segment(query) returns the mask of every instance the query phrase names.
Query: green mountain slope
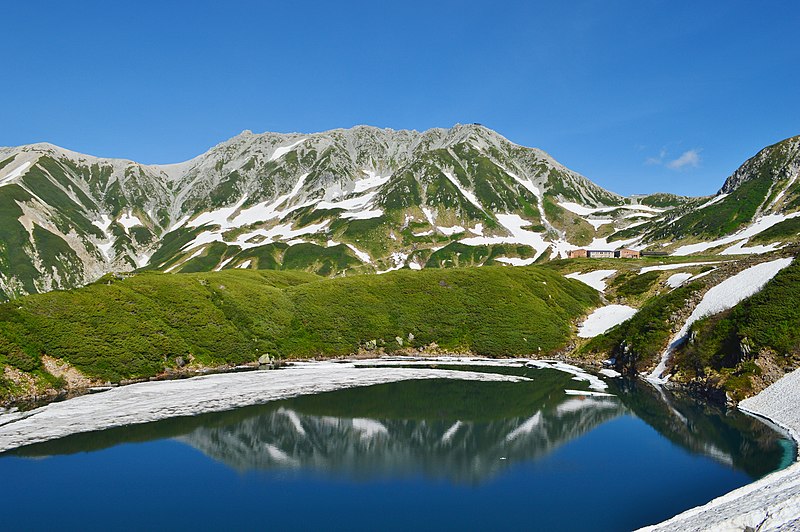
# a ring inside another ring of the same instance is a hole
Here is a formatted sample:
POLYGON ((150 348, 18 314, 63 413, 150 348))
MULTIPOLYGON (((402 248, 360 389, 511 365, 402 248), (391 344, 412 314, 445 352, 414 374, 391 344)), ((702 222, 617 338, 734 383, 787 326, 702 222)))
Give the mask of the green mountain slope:
POLYGON ((600 302, 595 290, 543 268, 483 268, 392 272, 383 276, 366 275, 326 280, 308 273, 238 271, 175 275, 144 273, 120 280, 109 277, 81 289, 29 296, 0 306, 0 395, 8 396, 23 390, 29 376, 41 387, 52 386, 56 378, 48 372, 47 357, 67 362, 89 378, 117 382, 122 379, 149 377, 188 363, 198 365, 238 364, 255 361, 263 353, 281 357, 300 357, 348 355, 361 349, 392 351, 436 345, 440 348, 493 356, 539 353, 544 356, 567 346, 577 319, 600 302))
MULTIPOLYGON (((676 242, 684 240, 712 240, 732 234, 745 228, 759 217, 794 212, 800 207, 800 182, 797 178, 800 171, 800 137, 793 137, 767 147, 748 160, 727 179, 718 194, 710 200, 698 199, 679 205, 660 220, 651 222, 639 229, 645 243, 666 242, 676 242)), ((790 235, 780 235, 796 237, 797 231, 790 235)))
POLYGON ((727 311, 705 318, 693 324, 690 334, 690 340, 675 353, 674 363, 679 379, 685 381, 706 381, 710 387, 725 389, 739 399, 758 391, 784 374, 800 366, 800 264, 796 259, 791 265, 783 270, 760 292, 727 311))
POLYGON ((665 193, 624 198, 599 187, 540 150, 517 145, 481 125, 473 124, 416 132, 361 126, 311 134, 242 133, 183 164, 145 166, 131 161, 91 157, 42 143, 0 150, 0 300, 87 284, 108 273, 143 269, 185 273, 233 269, 300 270, 330 277, 392 270, 531 263, 566 257, 570 250, 585 247, 613 248, 627 246, 665 253, 761 253, 799 239, 794 217, 800 216, 800 136, 764 149, 733 174, 715 198, 686 198, 665 193), (744 230, 741 239, 730 236, 744 230))

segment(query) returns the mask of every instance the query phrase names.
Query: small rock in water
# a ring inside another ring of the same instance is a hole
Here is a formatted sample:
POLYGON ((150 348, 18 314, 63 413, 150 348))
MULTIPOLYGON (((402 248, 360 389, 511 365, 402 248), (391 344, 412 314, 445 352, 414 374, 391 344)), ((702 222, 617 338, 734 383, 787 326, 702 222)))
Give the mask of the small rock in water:
POLYGON ((259 357, 258 360, 259 365, 268 365, 272 364, 272 359, 268 354, 264 354, 259 357))

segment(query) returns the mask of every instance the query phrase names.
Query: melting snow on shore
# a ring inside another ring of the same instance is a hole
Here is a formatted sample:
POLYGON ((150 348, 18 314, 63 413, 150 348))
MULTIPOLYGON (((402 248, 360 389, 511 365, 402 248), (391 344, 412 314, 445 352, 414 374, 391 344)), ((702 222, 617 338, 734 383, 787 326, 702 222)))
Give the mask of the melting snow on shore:
MULTIPOLYGON (((800 463, 796 462, 792 465, 715 499, 704 505, 690 509, 662 523, 641 529, 652 532, 710 530, 757 530, 762 531, 797 530, 800 523, 800 463)), ((800 432, 800 370, 795 370, 754 397, 742 401, 739 406, 740 410, 766 418, 788 431, 797 443, 800 432)))
POLYGON ((684 342, 691 325, 701 318, 718 313, 731 308, 743 300, 755 294, 781 270, 791 264, 793 258, 782 258, 753 266, 729 278, 708 290, 680 330, 673 338, 670 344, 664 352, 658 365, 647 378, 653 382, 664 382, 662 375, 666 368, 667 363, 674 349, 684 342))
MULTIPOLYGON (((450 356, 431 359, 400 357, 357 361, 297 362, 287 368, 279 370, 216 374, 172 381, 148 382, 113 388, 102 393, 85 395, 25 412, 0 412, 0 452, 73 434, 210 412, 224 411, 300 395, 320 393, 340 389, 409 380, 442 378, 494 382, 517 382, 531 380, 525 377, 479 371, 481 366, 528 367, 552 369, 570 373, 574 380, 588 383, 589 391, 566 390, 567 395, 606 396, 607 385, 600 377, 588 373, 581 368, 558 361, 518 359, 501 360, 450 356), (476 367, 476 371, 451 370, 441 366, 448 363, 476 367), (438 368, 424 367, 436 363, 438 368)), ((378 426, 353 426, 371 437, 381 432, 378 426)), ((287 412, 280 411, 288 416, 296 431, 304 432, 302 423, 287 412)), ((451 428, 453 434, 459 429, 458 425, 451 428)))
MULTIPOLYGON (((541 369, 553 369, 569 373, 573 375, 573 380, 587 382, 591 390, 598 393, 603 393, 609 387, 603 380, 596 376, 588 373, 581 368, 563 362, 550 360, 530 360, 525 365, 529 367, 533 367, 541 369)), ((567 390, 567 393, 574 392, 578 394, 588 395, 592 395, 597 393, 583 391, 567 390)))
MULTIPOLYGON (((373 367, 357 367, 355 363, 311 362, 295 364, 285 369, 268 371, 252 371, 202 376, 189 379, 157 382, 147 382, 114 388, 102 393, 85 395, 23 413, 15 412, 0 415, 0 452, 21 446, 50 440, 73 434, 202 413, 223 411, 290 397, 347 388, 407 380, 441 378, 498 382, 516 382, 529 380, 523 377, 478 372, 423 368, 373 367)), ((374 434, 376 427, 361 427, 367 434, 374 434)))
POLYGON ((591 338, 603 333, 615 326, 629 319, 636 314, 637 309, 624 305, 608 305, 597 309, 593 312, 587 318, 579 327, 578 336, 582 338, 591 338))

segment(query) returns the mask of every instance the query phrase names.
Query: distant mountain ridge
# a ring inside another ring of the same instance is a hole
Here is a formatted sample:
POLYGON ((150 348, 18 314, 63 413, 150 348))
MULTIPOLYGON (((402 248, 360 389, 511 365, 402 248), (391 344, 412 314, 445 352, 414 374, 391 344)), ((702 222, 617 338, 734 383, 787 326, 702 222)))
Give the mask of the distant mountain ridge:
POLYGON ((715 199, 693 199, 664 194, 627 198, 608 192, 538 149, 519 146, 483 126, 472 124, 421 132, 361 126, 312 134, 243 133, 186 162, 169 165, 144 165, 128 160, 89 157, 45 143, 0 149, 0 298, 84 285, 110 272, 124 272, 142 268, 176 272, 205 271, 229 268, 300 269, 330 276, 356 272, 381 272, 394 269, 499 264, 526 264, 563 256, 581 246, 615 247, 625 245, 673 250, 679 242, 724 236, 740 229, 762 215, 800 209, 797 137, 765 149, 731 176, 715 199), (703 221, 707 216, 723 220, 714 227, 703 221))

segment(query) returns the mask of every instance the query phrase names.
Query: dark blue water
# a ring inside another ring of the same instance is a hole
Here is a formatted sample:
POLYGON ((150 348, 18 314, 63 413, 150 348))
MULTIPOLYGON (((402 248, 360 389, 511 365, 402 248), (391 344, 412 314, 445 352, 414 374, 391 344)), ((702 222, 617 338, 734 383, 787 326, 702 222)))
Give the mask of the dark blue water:
POLYGON ((794 450, 784 438, 758 421, 669 396, 669 404, 643 386, 612 390, 618 398, 567 397, 562 390, 575 384, 562 374, 544 371, 535 383, 483 383, 452 381, 409 382, 329 393, 227 412, 74 436, 0 455, 0 528, 12 530, 122 529, 280 530, 299 529, 356 530, 460 529, 465 530, 627 530, 662 520, 744 484, 780 466, 794 450))

